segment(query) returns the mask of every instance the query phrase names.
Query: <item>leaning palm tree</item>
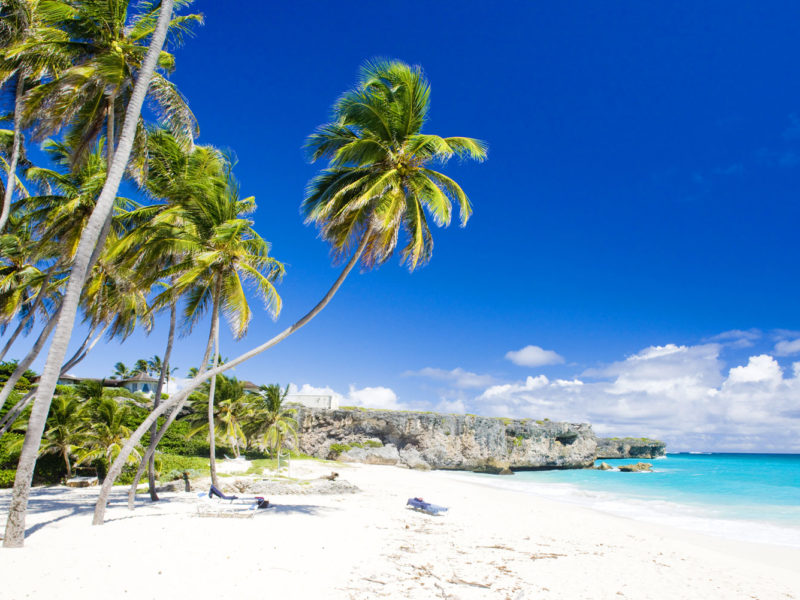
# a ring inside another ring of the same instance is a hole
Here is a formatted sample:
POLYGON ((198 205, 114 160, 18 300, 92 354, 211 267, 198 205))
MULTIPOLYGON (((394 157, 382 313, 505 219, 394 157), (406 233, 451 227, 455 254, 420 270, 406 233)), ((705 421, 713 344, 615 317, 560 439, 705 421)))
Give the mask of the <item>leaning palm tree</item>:
MULTIPOLYGON (((310 311, 289 327, 269 340, 219 367, 200 373, 180 391, 146 418, 128 442, 131 448, 161 414, 182 405, 193 391, 206 380, 250 359, 279 343, 309 323, 330 301, 358 262, 368 269, 386 260, 395 248, 401 232, 407 232, 410 238, 402 253, 412 271, 429 259, 433 247, 424 212, 429 210, 436 223, 448 224, 453 200, 459 204, 463 223, 469 217, 471 206, 465 194, 453 180, 429 168, 431 162, 446 160, 454 155, 482 160, 486 154, 486 145, 478 140, 461 137, 442 138, 421 133, 429 105, 429 86, 420 69, 398 61, 368 63, 356 88, 346 93, 334 107, 334 122, 321 127, 308 141, 312 160, 330 158, 330 168, 311 182, 303 208, 308 223, 316 224, 338 257, 351 253, 342 271, 326 294, 310 311), (347 178, 351 185, 343 185, 342 178, 347 178)), ((122 470, 123 462, 119 460, 111 468, 96 503, 94 524, 102 524, 112 483, 122 470)))
MULTIPOLYGON (((150 41, 150 46, 139 70, 126 112, 121 136, 104 186, 89 222, 83 232, 75 257, 71 276, 64 295, 59 320, 38 387, 17 469, 13 493, 9 507, 3 543, 4 547, 21 547, 24 541, 26 513, 35 462, 57 380, 72 332, 82 290, 96 247, 112 211, 113 203, 130 156, 142 106, 165 39, 173 8, 174 0, 161 0, 157 24, 150 41)), ((120 455, 129 456, 135 446, 135 442, 126 444, 120 455)))

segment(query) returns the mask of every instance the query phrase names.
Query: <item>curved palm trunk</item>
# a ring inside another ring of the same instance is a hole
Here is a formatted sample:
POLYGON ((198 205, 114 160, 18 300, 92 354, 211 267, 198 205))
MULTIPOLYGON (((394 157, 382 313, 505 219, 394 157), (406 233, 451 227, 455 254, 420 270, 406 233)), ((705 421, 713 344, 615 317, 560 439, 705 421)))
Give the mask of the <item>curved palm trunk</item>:
MULTIPOLYGON (((31 402, 36 392, 36 388, 34 388, 14 405, 6 414, 0 422, 0 437, 2 437, 11 427, 19 416, 31 402)), ((89 335, 85 338, 83 343, 73 356, 66 362, 62 366, 59 377, 63 376, 66 372, 84 359, 102 337, 109 325, 106 325, 94 339, 90 344, 89 339, 94 330, 90 331, 89 335)))
MULTIPOLYGON (((213 485, 219 487, 219 483, 217 475, 215 453, 215 440, 214 413, 214 401, 216 382, 216 374, 210 381, 207 413, 209 430, 209 444, 210 474, 213 485)), ((218 299, 215 299, 214 306, 215 310, 212 316, 212 323, 211 330, 214 341, 214 349, 212 369, 217 367, 219 356, 219 312, 218 299)), ((220 286, 217 285, 218 295, 220 286)))
MULTIPOLYGON (((173 302, 170 306, 170 322, 167 345, 161 367, 160 375, 154 397, 154 409, 158 407, 160 403, 162 390, 166 379, 169 375, 169 370, 168 366, 173 346, 177 315, 176 304, 173 302)), ((154 422, 150 430, 150 444, 148 449, 149 457, 146 462, 148 469, 148 480, 150 497, 152 501, 158 501, 159 499, 156 492, 154 454, 149 448, 155 449, 155 444, 157 433, 157 423, 154 422)), ((146 461, 142 459, 142 465, 146 461)))
POLYGON ((16 171, 20 152, 21 136, 22 98, 24 93, 25 79, 21 70, 17 72, 14 114, 14 135, 13 139, 11 160, 8 169, 5 193, 3 201, 2 210, 0 210, 0 234, 4 229, 8 220, 14 190, 16 186, 16 171))
POLYGON ((38 356, 56 325, 59 319, 61 312, 61 305, 56 312, 46 324, 36 341, 23 360, 18 363, 16 368, 9 378, 0 392, 0 408, 2 408, 13 390, 16 384, 38 356))
POLYGON ((319 303, 300 319, 284 331, 257 347, 220 366, 199 374, 180 392, 152 412, 140 425, 127 441, 109 470, 101 488, 96 504, 93 520, 93 525, 102 525, 109 496, 114 482, 121 472, 127 458, 133 449, 153 422, 168 409, 182 406, 190 394, 206 380, 242 363, 274 346, 307 324, 329 303, 361 256, 371 235, 371 228, 362 237, 358 247, 334 283, 319 303))
POLYGON ((115 103, 116 91, 111 94, 108 101, 107 112, 107 170, 110 171, 113 160, 115 145, 115 103))
POLYGON ((26 514, 33 472, 53 393, 73 328, 82 289, 84 285, 90 260, 105 222, 110 216, 118 189, 133 146, 135 131, 142 106, 166 36, 167 29, 172 13, 174 0, 162 0, 157 25, 128 105, 116 156, 88 224, 82 233, 71 274, 62 304, 62 311, 36 396, 18 465, 7 521, 3 543, 4 547, 21 547, 24 542, 26 514))
POLYGON ((29 312, 20 322, 18 326, 0 353, 0 360, 2 360, 10 349, 17 338, 27 325, 34 317, 36 312, 43 303, 48 284, 51 276, 51 272, 48 272, 41 284, 40 289, 29 312))
MULTIPOLYGON (((151 434, 151 440, 148 448, 142 460, 130 486, 128 494, 128 509, 133 510, 135 502, 135 495, 138 484, 144 472, 145 466, 154 456, 155 450, 163 437, 180 412, 188 398, 187 394, 183 400, 173 405, 170 398, 167 403, 174 407, 167 418, 166 422, 161 426, 154 438, 151 434)), ((210 333, 207 343, 202 362, 200 367, 199 374, 204 373, 212 352, 214 338, 210 333)), ((157 424, 157 417, 152 423, 157 424)))

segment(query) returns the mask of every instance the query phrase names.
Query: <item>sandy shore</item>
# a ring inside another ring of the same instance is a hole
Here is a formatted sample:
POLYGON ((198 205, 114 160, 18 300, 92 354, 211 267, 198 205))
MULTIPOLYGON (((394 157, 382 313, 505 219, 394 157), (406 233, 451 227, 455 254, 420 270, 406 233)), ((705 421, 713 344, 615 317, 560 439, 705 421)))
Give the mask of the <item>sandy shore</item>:
MULTIPOLYGON (((722 540, 603 514, 587 509, 467 482, 441 472, 423 473, 391 467, 353 465, 336 468, 342 479, 356 484, 363 492, 349 495, 283 495, 269 498, 275 506, 249 519, 198 518, 195 494, 170 493, 160 503, 141 501, 134 512, 127 511, 123 489, 117 490, 104 527, 90 526, 96 489, 38 488, 33 493, 26 548, 0 551, 0 599, 47 598, 81 599, 224 598, 243 600, 262 598, 384 598, 637 599, 800 599, 800 550, 722 540), (409 496, 423 496, 426 500, 452 508, 445 517, 432 517, 404 508, 409 496)), ((312 461, 293 461, 292 476, 316 477, 332 468, 312 461)), ((5 512, 11 491, 2 490, 0 506, 5 512)))

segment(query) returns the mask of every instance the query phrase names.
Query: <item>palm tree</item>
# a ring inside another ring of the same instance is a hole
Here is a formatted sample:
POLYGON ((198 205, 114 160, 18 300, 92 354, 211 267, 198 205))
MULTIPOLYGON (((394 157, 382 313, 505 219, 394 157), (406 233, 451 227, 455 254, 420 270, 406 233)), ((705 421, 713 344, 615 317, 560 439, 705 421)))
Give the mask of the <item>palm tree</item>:
MULTIPOLYGON (((448 223, 453 199, 459 203, 464 223, 472 210, 467 197, 454 181, 426 166, 433 160, 443 161, 454 155, 484 159, 486 144, 470 138, 456 137, 444 138, 422 134, 421 130, 429 105, 429 87, 419 68, 395 61, 366 64, 358 87, 344 95, 334 108, 335 121, 320 128, 309 140, 312 160, 330 157, 330 168, 312 181, 302 209, 308 221, 317 225, 338 257, 350 251, 351 255, 340 274, 323 298, 303 317, 271 339, 220 366, 199 374, 180 391, 146 418, 127 443, 131 448, 162 413, 182 406, 188 396, 206 380, 240 364, 274 346, 309 323, 330 301, 359 260, 366 269, 383 262, 394 249, 401 229, 408 232, 410 240, 402 252, 412 270, 429 258, 433 246, 423 210, 430 210, 435 222, 448 223), (352 188, 331 175, 337 172, 349 178, 352 188)), ((102 524, 112 481, 122 472, 122 460, 112 466, 97 500, 93 523, 102 524)))
MULTIPOLYGON (((22 139, 24 95, 30 84, 36 85, 44 78, 56 76, 60 70, 68 66, 73 55, 72 49, 66 43, 66 34, 52 25, 54 12, 48 3, 37 0, 5 0, 0 7, 0 85, 9 79, 14 78, 14 125, 11 157, 6 169, 8 182, 15 181, 18 162, 24 153, 24 144, 22 139)), ((4 229, 9 215, 14 188, 9 184, 3 191, 3 203, 0 212, 0 233, 4 229)))
MULTIPOLYGON (((216 381, 212 409, 215 438, 221 439, 231 447, 236 458, 240 455, 240 445, 246 445, 247 439, 243 427, 251 412, 248 397, 241 382, 234 378, 229 378, 223 375, 218 375, 216 381)), ((192 414, 186 419, 194 426, 188 436, 193 436, 200 432, 209 432, 209 425, 207 417, 209 406, 210 386, 204 386, 203 392, 195 396, 191 402, 192 414)))
MULTIPOLYGON (((112 398, 104 397, 94 403, 91 418, 91 427, 86 434, 85 445, 80 455, 79 464, 100 460, 110 465, 119 454, 126 440, 130 437, 131 430, 124 424, 129 417, 130 409, 124 405, 120 405, 112 398)), ((128 464, 137 464, 141 452, 138 450, 127 457, 128 464)))
POLYGON ((283 391, 278 384, 261 385, 260 391, 252 401, 251 408, 253 417, 251 422, 252 432, 260 438, 260 447, 271 451, 275 456, 279 456, 285 439, 290 436, 296 440, 297 436, 296 431, 297 421, 293 418, 296 413, 296 409, 282 405, 288 393, 288 384, 283 391))
MULTIPOLYGON (((34 129, 35 136, 40 139, 52 135, 67 126, 66 142, 76 151, 72 155, 76 165, 82 161, 103 131, 108 141, 107 161, 110 166, 117 143, 116 123, 121 119, 130 100, 137 73, 147 50, 146 40, 154 33, 159 6, 157 2, 137 3, 127 0, 72 0, 52 3, 60 7, 56 24, 67 33, 69 47, 77 48, 78 56, 73 65, 63 71, 56 77, 32 90, 25 99, 25 118, 28 123, 38 114, 34 129), (133 13, 132 8, 138 4, 141 12, 133 13)), ((175 59, 169 52, 161 51, 147 96, 162 120, 189 145, 197 132, 197 123, 185 100, 173 83, 166 79, 160 71, 168 73, 174 69, 175 59)), ((191 34, 192 26, 203 22, 202 15, 192 14, 173 18, 169 25, 170 43, 179 44, 185 35, 191 34)), ((177 0, 176 10, 190 4, 192 0, 177 0)), ((144 127, 139 127, 138 136, 144 134, 144 127)), ((141 148, 143 143, 141 139, 136 144, 141 148)))
MULTIPOLYGON (((217 364, 220 311, 225 314, 236 338, 241 338, 246 332, 252 313, 243 287, 245 282, 251 283, 271 314, 277 315, 282 303, 272 283, 283 275, 283 265, 269 255, 269 245, 252 228, 252 221, 244 217, 255 209, 254 198, 239 199, 237 186, 229 173, 227 185, 223 195, 209 197, 202 202, 176 207, 176 218, 183 222, 183 226, 174 238, 186 257, 172 269, 178 274, 172 288, 163 293, 165 299, 185 294, 188 300, 184 315, 188 323, 195 323, 211 304, 211 332, 215 344, 213 367, 217 364)), ((214 485, 218 485, 214 452, 214 436, 209 434, 211 475, 214 485)), ((210 382, 208 416, 209 428, 213 428, 213 402, 216 379, 210 382)))
MULTIPOLYGON (((95 152, 86 159, 79 169, 69 170, 71 149, 63 143, 47 142, 44 149, 59 168, 53 169, 34 167, 28 170, 27 177, 38 184, 42 193, 25 200, 25 219, 31 223, 39 242, 33 246, 36 252, 44 256, 58 255, 57 264, 52 269, 65 269, 75 257, 82 234, 88 225, 96 205, 96 199, 103 189, 106 181, 106 164, 102 157, 102 139, 95 152)), ((61 305, 59 304, 32 347, 19 365, 22 372, 30 366, 37 357, 56 325, 61 305)), ((119 217, 128 209, 138 208, 131 200, 114 196, 115 227, 110 232, 116 237, 124 231, 119 217)), ((4 388, 0 393, 0 408, 6 402, 10 389, 4 388)), ((99 258, 99 253, 92 262, 96 263, 99 258)), ((16 373, 9 381, 16 379, 16 373)))
POLYGON ((126 379, 131 376, 131 372, 126 365, 122 362, 117 362, 114 366, 114 372, 110 379, 126 379))
POLYGON ((88 423, 84 404, 75 394, 63 393, 54 398, 47 422, 47 428, 42 441, 41 454, 60 454, 65 462, 67 479, 72 477, 71 457, 76 455, 85 442, 88 423))
MULTIPOLYGON (((4 547, 21 547, 24 541, 26 512, 35 462, 57 380, 72 332, 82 290, 95 248, 100 240, 104 225, 109 219, 121 180, 130 156, 142 106, 165 39, 172 14, 174 0, 163 0, 160 6, 157 25, 150 40, 150 46, 140 69, 126 110, 124 122, 116 153, 101 193, 89 222, 83 232, 75 256, 72 273, 63 299, 59 321, 38 388, 17 469, 13 493, 9 508, 3 543, 4 547)), ((137 442, 129 440, 120 456, 125 455, 122 461, 115 461, 115 465, 125 461, 137 442)))

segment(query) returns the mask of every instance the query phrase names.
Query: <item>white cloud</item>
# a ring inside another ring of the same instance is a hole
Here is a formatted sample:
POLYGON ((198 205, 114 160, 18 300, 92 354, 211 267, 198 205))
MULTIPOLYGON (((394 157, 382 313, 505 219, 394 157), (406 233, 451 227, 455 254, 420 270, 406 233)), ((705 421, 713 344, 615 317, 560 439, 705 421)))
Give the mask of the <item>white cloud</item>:
POLYGON ((399 402, 396 394, 392 389, 382 386, 358 388, 351 385, 346 396, 329 387, 316 387, 309 384, 304 384, 299 387, 294 384, 290 384, 290 393, 297 394, 320 395, 330 395, 338 400, 340 406, 361 406, 369 408, 377 408, 403 410, 407 407, 399 402))
POLYGON ((793 340, 783 340, 776 343, 774 351, 777 356, 787 356, 800 353, 800 338, 793 340))
POLYGON ((723 344, 707 343, 693 346, 669 344, 649 347, 625 359, 585 373, 601 380, 550 380, 545 375, 528 376, 525 380, 492 385, 466 405, 467 411, 486 415, 589 422, 600 435, 652 436, 664 439, 672 450, 711 450, 781 452, 800 452, 800 440, 796 434, 800 425, 800 413, 797 400, 800 396, 800 362, 794 363, 790 374, 785 373, 775 358, 766 354, 751 356, 745 363, 728 368, 720 358, 723 344))
POLYGON ((545 350, 539 346, 529 345, 519 350, 506 352, 505 358, 517 365, 532 367, 564 363, 564 358, 552 350, 545 350))
POLYGON ((485 387, 494 383, 496 379, 490 375, 483 375, 474 373, 457 368, 448 371, 443 369, 430 367, 426 367, 417 371, 405 371, 404 376, 416 376, 423 377, 445 382, 459 388, 478 388, 485 387))
POLYGON ((747 365, 735 367, 730 369, 728 379, 726 383, 730 384, 745 383, 760 383, 764 382, 776 384, 782 380, 782 370, 775 359, 768 355, 761 355, 750 357, 747 365))
POLYGON ((724 345, 736 348, 744 348, 753 346, 755 342, 763 337, 763 333, 758 329, 753 328, 746 330, 740 330, 738 329, 726 331, 706 339, 705 341, 712 342, 719 342, 724 345))

